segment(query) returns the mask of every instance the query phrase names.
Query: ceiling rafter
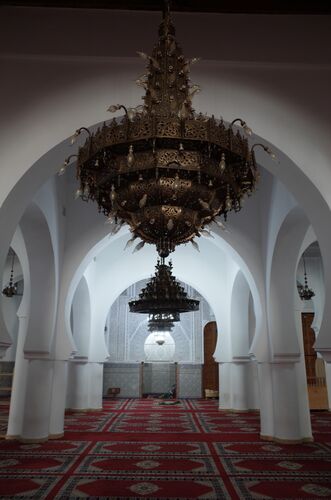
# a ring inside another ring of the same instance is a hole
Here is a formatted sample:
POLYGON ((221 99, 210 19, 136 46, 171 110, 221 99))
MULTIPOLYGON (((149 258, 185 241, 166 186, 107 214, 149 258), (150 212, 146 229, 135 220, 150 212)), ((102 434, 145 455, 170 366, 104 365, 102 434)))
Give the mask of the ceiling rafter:
MULTIPOLYGON (((252 0, 249 2, 242 0, 230 3, 222 2, 218 0, 172 0, 171 5, 171 11, 217 13, 251 14, 310 15, 331 15, 331 3, 324 0, 293 0, 290 2, 280 2, 275 0, 267 2, 264 0, 252 0)), ((163 2, 160 0, 0 0, 0 6, 37 7, 68 8, 91 9, 108 9, 131 10, 158 11, 162 9, 163 2)))

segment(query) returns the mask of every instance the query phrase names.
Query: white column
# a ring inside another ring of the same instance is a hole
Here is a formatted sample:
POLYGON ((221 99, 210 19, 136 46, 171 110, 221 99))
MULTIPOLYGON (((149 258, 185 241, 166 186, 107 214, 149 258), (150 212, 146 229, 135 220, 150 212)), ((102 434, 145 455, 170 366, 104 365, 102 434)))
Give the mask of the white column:
POLYGON ((69 365, 68 379, 67 408, 85 410, 98 409, 102 409, 103 370, 103 363, 93 362, 81 362, 73 360, 69 365))
POLYGON ((232 402, 231 389, 231 365, 230 361, 225 363, 219 363, 219 409, 231 409, 232 402))
POLYGON ((49 360, 31 359, 28 362, 28 367, 26 385, 26 393, 24 409, 24 417, 21 435, 21 440, 29 442, 40 442, 48 439, 50 424, 50 416, 53 374, 54 362, 49 360))
POLYGON ((257 365, 248 358, 244 360, 220 364, 220 398, 219 405, 220 409, 229 409, 239 411, 246 411, 259 408, 257 378, 257 365))
POLYGON ((331 363, 329 363, 325 362, 326 381, 327 390, 328 398, 328 407, 331 412, 331 363))
POLYGON ((67 396, 66 407, 72 409, 88 409, 89 407, 88 397, 89 391, 89 363, 72 360, 68 362, 68 375, 67 396))
POLYGON ((50 419, 49 438, 54 439, 62 437, 64 434, 64 418, 66 398, 66 394, 68 370, 67 368, 68 362, 66 361, 54 360, 54 367, 52 389, 51 406, 50 419))
MULTIPOLYGON (((325 364, 326 382, 328 398, 328 405, 330 412, 331 410, 331 348, 325 347, 321 348, 321 347, 317 348, 315 343, 315 350, 323 357, 325 364)), ((317 337, 317 343, 319 338, 320 337, 317 337)))
POLYGON ((18 337, 16 353, 14 374, 12 384, 12 390, 10 404, 9 416, 6 439, 10 439, 17 438, 21 435, 23 423, 25 400, 28 365, 28 361, 24 358, 24 354, 23 350, 28 326, 28 319, 25 314, 24 316, 18 316, 19 322, 18 337))
POLYGON ((66 383, 67 372, 65 361, 57 361, 26 359, 23 352, 28 323, 28 317, 19 315, 19 330, 14 373, 6 439, 20 439, 30 441, 42 441, 47 439, 63 436, 66 383))
POLYGON ((289 361, 277 362, 259 363, 258 368, 260 395, 260 400, 261 438, 269 440, 289 442, 293 442, 312 441, 312 436, 307 391, 305 384, 305 380, 302 374, 302 369, 301 364, 289 361))
POLYGON ((103 363, 94 362, 89 364, 90 368, 89 373, 89 409, 102 409, 103 382, 103 363))
POLYGON ((231 371, 232 373, 232 393, 233 409, 243 411, 259 409, 258 392, 257 367, 255 362, 246 360, 242 362, 236 362, 232 363, 231 371))
POLYGON ((267 436, 272 437, 274 434, 274 418, 273 401, 272 378, 272 372, 270 362, 264 363, 258 363, 259 396, 260 400, 260 436, 266 437, 267 436))

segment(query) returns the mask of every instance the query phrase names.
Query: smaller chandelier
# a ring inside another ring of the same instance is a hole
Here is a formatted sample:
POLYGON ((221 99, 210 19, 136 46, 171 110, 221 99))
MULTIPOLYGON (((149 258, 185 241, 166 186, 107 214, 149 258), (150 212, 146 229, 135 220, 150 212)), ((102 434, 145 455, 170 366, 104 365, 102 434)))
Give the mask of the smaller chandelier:
POLYGON ((304 286, 302 285, 298 285, 298 292, 301 300, 305 300, 306 301, 310 300, 315 296, 315 292, 310 288, 308 286, 308 281, 307 277, 305 261, 304 254, 302 255, 304 270, 304 286))
POLYGON ((153 313, 149 315, 148 329, 151 333, 164 332, 171 332, 174 326, 174 322, 179 321, 180 317, 179 313, 174 314, 166 313, 153 313))
POLYGON ((14 268, 15 254, 13 250, 12 253, 12 263, 10 275, 10 279, 8 285, 2 290, 2 294, 8 298, 10 298, 16 295, 17 295, 17 286, 14 282, 13 277, 14 268))
POLYGON ((173 327, 173 322, 180 320, 180 313, 197 311, 199 308, 199 301, 188 297, 183 287, 178 282, 172 274, 172 263, 166 264, 163 258, 157 262, 155 274, 139 294, 139 299, 133 300, 129 302, 130 312, 149 314, 149 331, 169 331, 169 327, 173 327))

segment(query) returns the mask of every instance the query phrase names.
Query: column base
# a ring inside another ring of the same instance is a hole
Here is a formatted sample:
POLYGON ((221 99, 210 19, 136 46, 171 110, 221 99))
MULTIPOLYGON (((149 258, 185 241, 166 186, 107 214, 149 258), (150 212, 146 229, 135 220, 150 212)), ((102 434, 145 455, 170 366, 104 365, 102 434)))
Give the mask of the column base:
POLYGON ((245 409, 225 408, 218 408, 218 410, 223 412, 238 413, 244 413, 249 412, 256 413, 260 413, 260 410, 258 409, 249 408, 251 409, 245 409))
POLYGON ((53 440, 62 438, 64 436, 64 432, 56 434, 50 434, 48 437, 48 439, 53 440))
POLYGON ((18 440, 20 437, 20 435, 7 435, 9 434, 5 435, 5 439, 8 440, 18 440))
POLYGON ((90 412, 103 411, 103 408, 101 407, 97 407, 99 408, 66 408, 66 411, 79 412, 83 412, 87 413, 90 412))
POLYGON ((45 442, 49 440, 53 440, 63 438, 64 436, 64 432, 56 434, 51 434, 48 436, 44 438, 23 438, 19 435, 6 435, 5 438, 7 440, 17 440, 23 443, 29 443, 36 444, 45 442))
POLYGON ((36 444, 43 443, 48 441, 48 435, 47 437, 41 438, 28 438, 18 437, 18 439, 21 443, 30 444, 36 444))
POLYGON ((315 441, 313 437, 309 437, 297 439, 285 439, 272 436, 264 435, 260 434, 260 439, 265 441, 269 441, 285 444, 298 444, 311 442, 315 441))

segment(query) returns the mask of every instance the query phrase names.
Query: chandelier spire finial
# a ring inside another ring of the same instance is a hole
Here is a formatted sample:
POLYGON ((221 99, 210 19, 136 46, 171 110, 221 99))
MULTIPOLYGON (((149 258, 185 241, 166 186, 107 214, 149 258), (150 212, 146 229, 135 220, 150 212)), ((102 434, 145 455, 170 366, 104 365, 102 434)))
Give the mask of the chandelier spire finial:
POLYGON ((158 40, 153 49, 151 57, 141 52, 140 54, 147 62, 147 71, 145 84, 146 92, 143 98, 145 105, 145 111, 159 117, 165 117, 187 118, 193 116, 193 110, 191 104, 193 94, 190 95, 189 75, 190 61, 186 60, 175 38, 175 29, 170 16, 170 3, 166 0, 163 12, 163 18, 159 28, 159 35, 158 40))
POLYGON ((164 0, 163 15, 163 19, 168 18, 166 17, 170 17, 170 0, 164 0))

